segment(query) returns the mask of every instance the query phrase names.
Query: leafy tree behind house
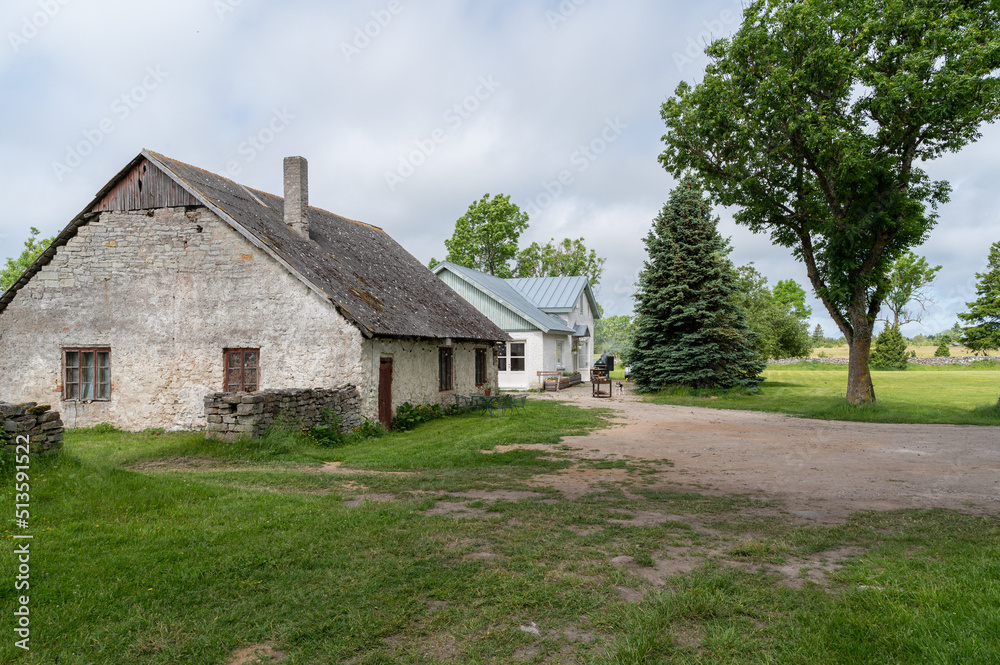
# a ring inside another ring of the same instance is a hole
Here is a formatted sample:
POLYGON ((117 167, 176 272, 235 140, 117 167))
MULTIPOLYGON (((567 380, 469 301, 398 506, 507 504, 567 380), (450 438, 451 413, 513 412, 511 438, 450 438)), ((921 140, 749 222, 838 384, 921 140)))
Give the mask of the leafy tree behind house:
POLYGON ((607 353, 618 358, 623 362, 627 362, 631 356, 632 337, 634 326, 634 322, 631 316, 625 315, 603 316, 594 322, 595 329, 594 333, 595 339, 594 350, 596 354, 607 353))
POLYGON ((648 390, 673 385, 682 385, 697 388, 727 388, 760 384, 765 363, 755 349, 756 336, 747 325, 745 314, 736 302, 735 271, 727 258, 729 245, 718 233, 716 220, 712 218, 709 204, 694 178, 685 176, 671 193, 668 202, 656 218, 645 240, 648 258, 640 275, 635 297, 637 314, 631 355, 632 377, 641 388, 648 390))
POLYGON ((959 319, 967 324, 961 330, 959 341, 966 347, 976 353, 985 353, 989 350, 1000 349, 1000 240, 991 246, 988 259, 987 272, 977 274, 977 299, 966 304, 969 312, 958 313, 959 319))
MULTIPOLYGON (((478 201, 471 204, 465 214, 457 220, 452 237, 444 241, 447 251, 446 260, 450 262, 503 278, 513 277, 510 263, 516 257, 519 237, 528 226, 528 216, 517 205, 510 202, 509 196, 501 194, 494 197, 487 193, 478 201)), ((438 264, 437 259, 431 259, 430 268, 438 264)))
POLYGON ((819 345, 823 342, 824 338, 824 333, 823 329, 820 324, 817 324, 814 329, 811 336, 811 340, 814 347, 819 345))
POLYGON ((8 258, 0 275, 0 292, 5 291, 17 281, 23 273, 49 246, 56 237, 38 240, 37 236, 41 233, 36 227, 30 227, 29 237, 24 244, 24 249, 17 258, 8 258))
POLYGON ((786 247, 805 264, 814 291, 845 336, 850 350, 847 402, 858 406, 875 400, 868 363, 875 320, 888 292, 888 272, 896 258, 924 241, 937 219, 936 208, 948 200, 949 184, 931 181, 921 163, 980 139, 980 126, 1000 117, 1000 6, 990 0, 865 0, 755 0, 746 6, 742 25, 733 37, 715 41, 705 50, 711 60, 700 84, 681 83, 661 110, 668 130, 660 163, 677 177, 691 169, 720 204, 738 206, 736 221, 786 247))
POLYGON ((933 301, 926 289, 932 283, 942 266, 930 267, 926 259, 908 250, 896 259, 888 276, 889 284, 885 299, 885 306, 892 316, 881 318, 889 325, 899 326, 912 322, 920 322, 929 304, 933 301), (917 303, 919 309, 906 309, 911 302, 917 303))
POLYGON ((785 285, 784 290, 779 297, 777 284, 773 292, 768 288, 766 278, 751 265, 737 268, 737 286, 736 301, 745 312, 750 329, 756 334, 755 348, 764 359, 777 359, 808 356, 812 349, 812 340, 808 331, 808 325, 799 315, 808 316, 810 311, 804 304, 805 293, 799 286, 798 291, 801 295, 801 301, 796 297, 794 288, 789 288, 789 284, 797 286, 792 279, 777 283, 785 285))
POLYGON ((593 289, 597 286, 603 273, 605 259, 598 257, 594 249, 587 250, 582 237, 578 239, 566 238, 557 243, 554 238, 544 245, 534 242, 526 248, 518 252, 516 259, 515 276, 522 277, 586 276, 593 289))

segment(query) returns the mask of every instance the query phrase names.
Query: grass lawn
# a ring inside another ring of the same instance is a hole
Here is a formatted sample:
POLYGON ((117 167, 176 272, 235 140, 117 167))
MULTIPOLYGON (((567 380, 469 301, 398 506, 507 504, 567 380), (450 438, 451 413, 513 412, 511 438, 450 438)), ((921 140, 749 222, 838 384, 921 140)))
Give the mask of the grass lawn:
MULTIPOLYGON (((62 457, 31 463, 31 652, 17 649, 8 623, 0 648, 0 662, 49 664, 218 664, 245 662, 389 664, 474 663, 994 663, 1000 648, 1000 525, 996 519, 935 510, 858 514, 841 526, 801 526, 765 497, 710 497, 650 484, 663 465, 626 460, 583 460, 558 450, 481 453, 503 443, 548 442, 604 425, 597 412, 530 400, 526 414, 499 419, 465 416, 433 421, 410 431, 335 449, 315 448, 287 436, 234 445, 206 442, 200 435, 69 431, 62 457), (568 469, 621 469, 628 477, 573 500, 530 479, 568 469), (677 573, 653 584, 648 572, 675 565, 677 573), (320 473, 325 462, 340 462, 350 473, 320 473), (661 521, 628 520, 649 513, 664 515, 661 521), (240 659, 255 651, 260 661, 240 659)), ((12 523, 0 559, 5 580, 0 587, 0 610, 10 623, 15 606, 12 523)), ((13 479, 7 476, 6 512, 13 515, 13 479)))
POLYGON ((934 366, 912 365, 905 371, 872 372, 877 404, 870 407, 855 408, 845 404, 848 368, 843 365, 808 363, 789 365, 770 365, 765 372, 766 380, 757 394, 720 391, 665 390, 650 396, 650 402, 776 412, 811 418, 871 422, 924 424, 935 423, 1000 426, 1000 410, 997 405, 1000 394, 1000 363, 989 361, 970 365, 934 366))

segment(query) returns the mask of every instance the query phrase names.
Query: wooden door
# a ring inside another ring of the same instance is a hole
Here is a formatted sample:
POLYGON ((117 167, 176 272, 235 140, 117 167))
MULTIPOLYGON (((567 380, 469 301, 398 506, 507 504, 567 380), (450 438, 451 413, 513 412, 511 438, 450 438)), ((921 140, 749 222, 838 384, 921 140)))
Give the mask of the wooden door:
POLYGON ((378 395, 379 420, 386 429, 391 429, 393 415, 392 406, 392 358, 381 358, 380 363, 378 395))

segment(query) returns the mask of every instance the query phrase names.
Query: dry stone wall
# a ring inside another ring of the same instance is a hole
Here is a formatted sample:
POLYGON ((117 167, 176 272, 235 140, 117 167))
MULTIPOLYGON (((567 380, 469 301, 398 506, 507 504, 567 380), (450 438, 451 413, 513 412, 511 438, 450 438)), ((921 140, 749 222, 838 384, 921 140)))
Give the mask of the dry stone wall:
POLYGON ((15 404, 0 402, 0 423, 2 430, 0 441, 6 449, 13 451, 19 437, 26 436, 29 440, 31 454, 46 455, 56 454, 62 447, 63 435, 63 425, 59 412, 51 410, 50 405, 39 405, 34 402, 15 404))
MULTIPOLYGON (((966 365, 980 361, 993 361, 1000 360, 999 356, 954 356, 952 357, 928 357, 908 358, 908 363, 915 364, 936 366, 953 365, 957 364, 966 365)), ((845 365, 849 364, 849 358, 792 358, 777 360, 768 360, 770 364, 780 365, 793 364, 803 362, 808 362, 845 365)))
POLYGON ((354 384, 330 389, 273 389, 256 392, 218 392, 207 395, 204 399, 208 437, 226 441, 233 441, 240 438, 260 438, 279 416, 295 427, 311 427, 321 423, 325 418, 325 412, 332 411, 339 419, 342 432, 348 432, 362 423, 360 393, 354 384))

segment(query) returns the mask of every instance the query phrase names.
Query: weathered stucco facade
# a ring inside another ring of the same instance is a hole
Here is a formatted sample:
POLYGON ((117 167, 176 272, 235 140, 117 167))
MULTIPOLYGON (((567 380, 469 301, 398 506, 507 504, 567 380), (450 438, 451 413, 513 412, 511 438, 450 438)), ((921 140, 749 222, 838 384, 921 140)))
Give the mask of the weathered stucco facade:
POLYGON ((478 390, 476 378, 494 384, 497 376, 495 344, 508 336, 452 291, 379 228, 308 206, 306 163, 301 157, 285 159, 285 199, 247 188, 222 177, 145 150, 104 187, 87 209, 75 218, 14 285, 0 295, 0 400, 59 404, 67 428, 109 422, 121 428, 203 429, 206 425, 205 395, 226 391, 357 386, 363 416, 388 422, 401 403, 449 405, 457 392, 470 393, 478 390), (449 378, 447 389, 441 387, 444 368, 449 378))
POLYGON ((112 388, 109 401, 65 401, 61 410, 68 428, 110 422, 125 429, 152 427, 200 429, 205 425, 203 398, 209 393, 224 390, 224 348, 260 348, 260 387, 285 388, 331 387, 362 382, 362 334, 322 299, 211 212, 203 207, 101 213, 81 229, 16 296, 0 318, 0 400, 51 402, 62 395, 62 349, 69 347, 110 347, 112 388))

